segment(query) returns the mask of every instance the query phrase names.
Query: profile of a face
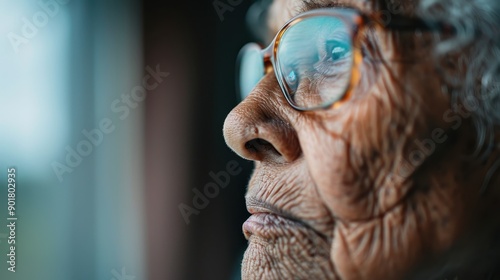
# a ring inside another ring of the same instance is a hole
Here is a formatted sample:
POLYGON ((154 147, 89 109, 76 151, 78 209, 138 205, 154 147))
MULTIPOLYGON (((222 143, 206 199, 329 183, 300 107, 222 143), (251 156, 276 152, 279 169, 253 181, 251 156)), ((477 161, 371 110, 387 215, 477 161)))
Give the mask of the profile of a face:
MULTIPOLYGON (((243 69, 272 69, 259 76, 251 75, 256 84, 243 85, 249 92, 242 102, 230 112, 223 126, 227 145, 242 157, 256 162, 246 195, 247 208, 251 216, 243 225, 243 232, 249 243, 242 265, 243 279, 497 279, 496 266, 500 261, 499 237, 500 221, 496 216, 500 208, 500 178, 497 171, 500 165, 498 127, 500 116, 493 107, 499 104, 500 87, 488 87, 488 96, 482 96, 493 72, 481 73, 475 69, 493 68, 500 72, 500 57, 486 54, 480 60, 474 50, 482 35, 473 35, 473 43, 460 45, 460 51, 439 52, 445 40, 457 41, 458 31, 446 26, 446 5, 453 2, 443 0, 399 1, 357 0, 331 1, 275 0, 269 8, 268 19, 270 32, 278 35, 269 48, 247 56, 264 65, 243 69), (433 18, 438 24, 424 28, 418 11, 436 6, 443 16, 433 18), (492 61, 494 66, 480 68, 479 63, 492 61), (474 90, 464 86, 470 80, 474 90)), ((477 5, 488 3, 498 12, 500 8, 494 1, 456 1, 452 9, 474 10, 477 5)), ((499 41, 486 38, 489 43, 500 53, 499 41)), ((480 17, 472 12, 468 17, 480 17)))

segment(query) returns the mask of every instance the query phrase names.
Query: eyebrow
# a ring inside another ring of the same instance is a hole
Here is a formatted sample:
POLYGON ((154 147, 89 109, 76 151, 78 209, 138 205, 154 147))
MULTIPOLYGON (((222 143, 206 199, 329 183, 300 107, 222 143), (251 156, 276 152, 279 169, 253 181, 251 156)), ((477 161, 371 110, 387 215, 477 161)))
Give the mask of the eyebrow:
POLYGON ((349 6, 337 0, 333 1, 334 0, 304 0, 302 8, 300 12, 304 12, 310 10, 322 8, 341 7, 347 7, 349 6))
MULTIPOLYGON (((417 18, 407 17, 393 14, 390 22, 387 26, 395 30, 406 31, 413 31, 417 28, 421 30, 430 31, 439 31, 444 33, 449 34, 456 32, 454 27, 439 22, 425 21, 421 19, 417 18)), ((349 0, 304 0, 303 5, 300 12, 304 12, 315 9, 324 8, 357 8, 361 10, 360 8, 343 2, 349 0)), ((362 4, 360 0, 360 4, 362 4)), ((364 1, 365 3, 368 1, 364 1)))
POLYGON ((326 8, 354 8, 359 10, 362 12, 368 13, 374 10, 373 4, 368 0, 304 0, 300 9, 300 13, 315 9, 326 8))

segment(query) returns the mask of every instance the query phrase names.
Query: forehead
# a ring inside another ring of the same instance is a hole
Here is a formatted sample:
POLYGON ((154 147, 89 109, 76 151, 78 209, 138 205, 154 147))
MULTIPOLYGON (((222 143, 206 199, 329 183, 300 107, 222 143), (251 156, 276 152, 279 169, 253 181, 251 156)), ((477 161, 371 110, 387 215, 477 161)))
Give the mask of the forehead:
POLYGON ((268 19, 268 27, 272 34, 276 33, 288 20, 304 11, 318 8, 331 7, 348 7, 355 8, 362 12, 367 14, 384 10, 393 11, 397 10, 403 14, 409 15, 415 13, 418 1, 418 0, 347 0, 274 0, 269 8, 268 19))
POLYGON ((356 8, 365 12, 370 10, 371 3, 378 0, 274 0, 269 8, 268 21, 268 26, 271 32, 274 33, 278 31, 280 27, 284 25, 288 20, 304 11, 317 8, 336 6, 346 6, 356 8))

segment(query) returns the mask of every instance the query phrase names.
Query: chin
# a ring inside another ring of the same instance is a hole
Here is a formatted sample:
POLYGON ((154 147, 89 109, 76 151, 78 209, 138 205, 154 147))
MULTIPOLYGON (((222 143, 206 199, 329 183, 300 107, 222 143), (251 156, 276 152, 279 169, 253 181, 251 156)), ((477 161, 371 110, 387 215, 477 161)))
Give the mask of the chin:
POLYGON ((331 244, 328 239, 301 222, 278 215, 269 213, 255 213, 247 220, 243 226, 243 230, 248 241, 248 247, 245 253, 242 265, 242 279, 339 279, 335 274, 334 269, 330 257, 330 248, 331 244))

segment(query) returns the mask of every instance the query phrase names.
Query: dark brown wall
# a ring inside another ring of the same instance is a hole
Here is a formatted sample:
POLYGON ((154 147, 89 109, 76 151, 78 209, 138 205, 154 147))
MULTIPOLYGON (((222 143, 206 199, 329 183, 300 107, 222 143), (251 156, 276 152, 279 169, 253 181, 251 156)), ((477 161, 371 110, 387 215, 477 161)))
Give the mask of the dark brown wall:
POLYGON ((163 84, 151 94, 155 97, 146 99, 145 122, 145 163, 147 232, 148 280, 171 279, 234 279, 234 272, 239 270, 238 263, 246 244, 241 231, 241 225, 247 216, 243 198, 251 164, 240 160, 225 145, 222 136, 222 126, 225 116, 236 103, 234 88, 234 63, 240 47, 249 39, 243 24, 244 15, 251 1, 244 1, 232 11, 224 13, 224 21, 220 20, 213 6, 213 1, 178 1, 174 2, 143 0, 143 40, 145 65, 155 66, 159 63, 162 70, 172 73, 163 84), (202 189, 205 184, 212 181, 207 173, 223 170, 229 160, 237 160, 244 171, 240 175, 232 177, 230 185, 221 191, 199 215, 191 215, 190 224, 186 225, 178 209, 180 203, 190 204, 193 196, 192 188, 202 189))

